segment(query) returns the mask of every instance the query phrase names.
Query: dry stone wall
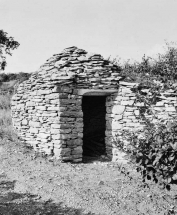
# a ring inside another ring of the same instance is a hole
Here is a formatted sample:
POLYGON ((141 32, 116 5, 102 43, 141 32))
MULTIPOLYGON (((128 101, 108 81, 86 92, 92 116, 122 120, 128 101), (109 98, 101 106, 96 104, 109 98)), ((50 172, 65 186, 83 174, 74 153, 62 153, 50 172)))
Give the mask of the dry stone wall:
POLYGON ((119 76, 120 68, 107 60, 104 60, 102 56, 97 54, 89 54, 85 51, 72 46, 71 48, 66 49, 60 54, 53 55, 37 72, 33 73, 30 79, 20 84, 16 94, 12 97, 12 112, 13 124, 17 131, 20 138, 27 143, 33 146, 35 150, 38 150, 47 154, 52 154, 61 160, 78 162, 82 160, 83 119, 82 104, 82 96, 78 94, 78 89, 118 89, 118 81, 122 78, 119 76))
MULTIPOLYGON (((141 117, 141 110, 147 110, 146 103, 137 101, 137 97, 135 93, 135 89, 139 86, 135 83, 119 82, 119 91, 111 96, 107 97, 106 107, 107 111, 106 120, 107 120, 106 139, 105 138, 107 149, 107 153, 112 160, 114 161, 118 160, 123 162, 126 154, 120 151, 116 144, 118 140, 123 142, 125 146, 128 146, 129 141, 128 137, 127 132, 135 132, 141 136, 143 135, 143 131, 146 126, 146 120, 148 120, 152 123, 157 124, 161 121, 162 122, 167 121, 176 117, 177 117, 177 94, 172 90, 168 90, 162 93, 158 97, 158 101, 154 104, 150 106, 150 113, 146 112, 144 114, 144 118, 141 117)), ((147 91, 147 89, 144 90, 147 91)))
MULTIPOLYGON (((20 139, 26 143, 32 145, 35 150, 52 155, 61 160, 78 162, 82 161, 83 151, 83 129, 84 125, 83 120, 82 103, 82 99, 84 95, 79 93, 81 89, 85 89, 105 91, 113 90, 117 92, 106 96, 106 121, 105 140, 106 154, 113 160, 119 160, 123 159, 124 154, 120 152, 115 143, 116 135, 122 141, 128 144, 128 140, 124 136, 124 131, 136 131, 141 134, 145 126, 145 123, 140 116, 140 110, 145 104, 137 102, 133 89, 138 86, 136 83, 128 83, 119 81, 123 79, 120 75, 120 69, 117 65, 113 65, 110 61, 104 60, 102 56, 98 54, 90 54, 83 50, 76 47, 72 47, 65 49, 61 54, 55 54, 42 65, 39 70, 31 75, 30 79, 20 84, 15 95, 12 97, 12 118, 14 127, 16 130, 20 139)), ((161 119, 168 118, 176 116, 176 93, 168 91, 162 94, 159 102, 152 106, 153 115, 146 115, 147 118, 155 122, 161 119)))

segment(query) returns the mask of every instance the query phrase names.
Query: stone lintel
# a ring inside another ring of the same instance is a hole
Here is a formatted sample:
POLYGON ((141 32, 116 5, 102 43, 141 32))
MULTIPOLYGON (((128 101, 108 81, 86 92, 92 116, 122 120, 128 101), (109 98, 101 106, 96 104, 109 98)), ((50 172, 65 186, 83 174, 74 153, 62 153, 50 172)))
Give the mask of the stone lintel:
POLYGON ((119 85, 130 87, 138 86, 140 84, 138 83, 134 83, 121 81, 120 80, 119 85))
POLYGON ((118 89, 102 89, 104 90, 98 89, 99 90, 95 89, 78 89, 78 95, 89 96, 107 96, 113 93, 119 92, 118 91, 118 89))

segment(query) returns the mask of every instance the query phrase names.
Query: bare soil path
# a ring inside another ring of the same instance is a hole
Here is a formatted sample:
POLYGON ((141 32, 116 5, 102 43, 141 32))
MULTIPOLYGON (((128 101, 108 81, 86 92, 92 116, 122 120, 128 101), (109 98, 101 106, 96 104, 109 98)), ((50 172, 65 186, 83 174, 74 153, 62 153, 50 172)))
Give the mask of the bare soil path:
POLYGON ((175 214, 176 196, 176 189, 167 194, 165 191, 160 192, 156 187, 152 189, 144 188, 139 177, 132 166, 123 168, 119 164, 97 160, 92 162, 76 164, 66 163, 62 163, 38 156, 31 150, 25 147, 20 143, 2 141, 0 145, 0 215, 55 215, 61 214, 76 215, 84 214, 91 215, 133 214, 131 215, 142 214, 175 214))

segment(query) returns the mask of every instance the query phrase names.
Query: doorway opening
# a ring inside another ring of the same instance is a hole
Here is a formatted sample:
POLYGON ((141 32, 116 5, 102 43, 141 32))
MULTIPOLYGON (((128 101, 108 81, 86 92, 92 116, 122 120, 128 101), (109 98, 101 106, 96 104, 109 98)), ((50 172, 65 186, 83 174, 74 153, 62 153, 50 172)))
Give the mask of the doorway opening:
POLYGON ((95 157, 99 156, 104 155, 106 151, 105 144, 105 140, 106 120, 106 96, 83 96, 82 104, 83 118, 84 129, 83 130, 83 156, 91 157, 95 157))

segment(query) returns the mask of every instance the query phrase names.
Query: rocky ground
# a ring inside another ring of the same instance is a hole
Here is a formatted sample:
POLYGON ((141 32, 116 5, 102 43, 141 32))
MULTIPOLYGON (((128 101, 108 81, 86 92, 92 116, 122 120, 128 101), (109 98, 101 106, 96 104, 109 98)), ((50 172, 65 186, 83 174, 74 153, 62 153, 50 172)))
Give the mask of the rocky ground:
POLYGON ((121 164, 109 162, 102 158, 92 159, 86 159, 84 163, 77 164, 65 163, 61 163, 58 161, 54 161, 50 158, 42 157, 36 154, 30 149, 24 146, 20 143, 5 141, 1 141, 0 146, 0 215, 58 215, 62 214, 75 215, 110 215, 114 214, 118 215, 153 214, 177 214, 176 209, 177 202, 176 187, 174 186, 170 192, 161 190, 155 185, 151 184, 149 188, 145 188, 139 176, 131 165, 123 166, 121 164))

